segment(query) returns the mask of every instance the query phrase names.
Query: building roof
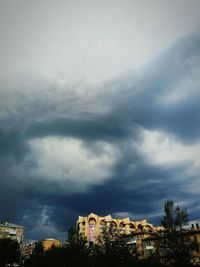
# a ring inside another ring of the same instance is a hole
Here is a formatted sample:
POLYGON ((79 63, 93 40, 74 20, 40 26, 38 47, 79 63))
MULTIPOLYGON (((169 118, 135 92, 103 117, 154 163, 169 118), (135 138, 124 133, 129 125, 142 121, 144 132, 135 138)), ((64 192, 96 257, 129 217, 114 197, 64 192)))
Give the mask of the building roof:
POLYGON ((24 227, 22 226, 7 222, 1 222, 0 225, 0 227, 6 227, 15 228, 19 228, 24 229, 24 227))
POLYGON ((43 241, 60 241, 60 240, 52 238, 47 238, 45 239, 41 240, 43 241))
POLYGON ((196 226, 199 225, 199 229, 200 227, 200 220, 198 219, 193 219, 195 220, 190 220, 185 226, 184 224, 182 228, 184 229, 188 229, 186 230, 191 229, 192 224, 196 226))

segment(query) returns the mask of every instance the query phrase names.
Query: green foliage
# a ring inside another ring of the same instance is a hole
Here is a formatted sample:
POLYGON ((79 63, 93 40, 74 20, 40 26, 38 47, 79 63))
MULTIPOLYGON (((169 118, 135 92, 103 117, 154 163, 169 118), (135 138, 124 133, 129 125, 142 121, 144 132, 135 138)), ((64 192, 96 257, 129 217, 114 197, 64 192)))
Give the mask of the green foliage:
POLYGON ((78 234, 76 230, 77 229, 75 229, 72 227, 71 226, 68 230, 68 242, 71 243, 75 242, 78 236, 78 234))
POLYGON ((192 246, 191 241, 186 232, 183 228, 183 224, 184 225, 188 223, 188 214, 186 210, 187 209, 181 210, 179 206, 175 206, 173 200, 167 200, 164 205, 164 210, 165 214, 160 222, 165 229, 160 238, 159 245, 159 250, 162 261, 166 264, 171 264, 171 266, 191 266, 192 253, 191 255, 192 250, 192 246))
POLYGON ((182 226, 188 223, 188 214, 186 210, 187 209, 181 210, 179 206, 175 206, 173 201, 171 200, 167 200, 164 205, 164 210, 165 214, 162 220, 161 221, 162 226, 168 231, 171 232, 178 230, 182 230, 182 226))
POLYGON ((40 257, 41 258, 44 254, 44 249, 42 244, 43 243, 39 241, 39 242, 36 243, 35 246, 33 253, 33 256, 36 257, 40 257))
POLYGON ((9 264, 18 263, 20 258, 20 247, 18 242, 14 240, 8 239, 0 239, 0 267, 5 266, 5 264, 9 264))
POLYGON ((155 256, 150 256, 152 257, 149 257, 145 259, 139 261, 136 267, 162 267, 164 266, 160 261, 159 257, 155 256))
POLYGON ((130 251, 124 240, 122 239, 120 233, 115 227, 111 226, 109 227, 104 227, 100 236, 99 237, 98 241, 97 254, 98 258, 101 262, 101 266, 132 266, 133 263, 135 266, 138 261, 138 258, 133 256, 130 252, 130 251))

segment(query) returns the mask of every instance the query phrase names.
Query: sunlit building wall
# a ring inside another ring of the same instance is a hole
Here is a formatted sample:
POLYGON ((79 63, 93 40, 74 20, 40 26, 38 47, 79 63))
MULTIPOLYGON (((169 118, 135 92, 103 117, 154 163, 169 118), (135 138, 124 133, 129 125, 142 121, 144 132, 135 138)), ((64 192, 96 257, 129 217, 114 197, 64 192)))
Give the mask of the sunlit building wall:
POLYGON ((3 222, 1 223, 0 224, 0 239, 11 238, 9 239, 15 240, 19 243, 21 244, 23 240, 24 234, 24 228, 25 227, 21 226, 11 223, 7 222, 3 222))
POLYGON ((53 247, 60 247, 61 245, 61 241, 56 239, 50 238, 42 240, 42 243, 44 251, 46 251, 52 248, 53 247))
POLYGON ((77 222, 77 228, 80 235, 85 236, 88 241, 96 242, 97 241, 99 236, 102 232, 105 227, 107 228, 112 226, 114 228, 122 235, 130 235, 131 233, 142 232, 150 232, 156 229, 155 228, 152 224, 151 224, 146 221, 148 220, 142 220, 136 221, 130 220, 130 218, 129 217, 123 218, 114 218, 113 219, 111 215, 103 216, 99 216, 93 213, 90 213, 89 215, 85 217, 79 216, 77 222))

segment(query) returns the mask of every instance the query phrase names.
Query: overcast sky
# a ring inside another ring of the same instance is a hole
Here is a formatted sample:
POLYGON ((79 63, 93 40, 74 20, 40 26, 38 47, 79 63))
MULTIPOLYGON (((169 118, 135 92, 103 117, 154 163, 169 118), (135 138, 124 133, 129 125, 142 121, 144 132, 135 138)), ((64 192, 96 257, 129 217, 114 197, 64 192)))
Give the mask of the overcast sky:
POLYGON ((200 187, 200 31, 200 0, 122 0, 92 1, 45 0, 41 1, 25 0, 0 0, 0 192, 0 207, 1 221, 6 220, 26 226, 26 239, 39 239, 48 237, 65 238, 67 229, 75 223, 78 215, 86 215, 93 212, 103 216, 109 214, 120 217, 129 216, 133 219, 146 219, 158 225, 162 215, 163 204, 166 199, 172 199, 179 205, 188 209, 191 218, 199 217, 200 187))

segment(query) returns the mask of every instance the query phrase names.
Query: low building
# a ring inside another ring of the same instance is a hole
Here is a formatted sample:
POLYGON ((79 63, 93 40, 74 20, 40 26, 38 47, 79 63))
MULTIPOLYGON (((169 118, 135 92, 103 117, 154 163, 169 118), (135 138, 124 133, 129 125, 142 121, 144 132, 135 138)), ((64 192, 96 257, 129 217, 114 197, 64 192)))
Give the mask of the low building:
MULTIPOLYGON (((193 220, 183 227, 182 231, 178 231, 173 233, 173 238, 174 236, 178 239, 184 237, 187 239, 190 244, 189 249, 190 247, 191 259, 193 265, 200 265, 200 221, 198 220, 193 220)), ((156 255, 160 257, 162 260, 162 258, 165 253, 160 245, 166 238, 165 232, 164 230, 159 233, 153 232, 146 238, 142 240, 144 252, 144 256, 145 258, 151 255, 156 255)), ((166 247, 163 249, 166 250, 166 247)))
POLYGON ((31 242, 23 244, 22 249, 22 256, 27 259, 28 258, 32 255, 35 248, 35 246, 36 242, 34 241, 32 242, 31 242))
POLYGON ((60 240, 55 239, 51 238, 49 238, 39 241, 34 241, 26 243, 23 244, 22 249, 22 254, 24 258, 28 258, 32 255, 37 244, 37 243, 41 243, 43 247, 44 252, 52 248, 53 247, 58 247, 62 246, 62 244, 60 240))
POLYGON ((145 231, 135 232, 128 235, 124 236, 121 237, 128 246, 129 247, 129 251, 134 255, 134 254, 138 256, 140 260, 141 259, 145 259, 151 256, 156 254, 157 247, 154 241, 154 238, 152 241, 152 237, 157 236, 160 231, 161 231, 162 227, 159 226, 157 227, 154 226, 152 230, 150 231, 145 231))
POLYGON ((191 241, 192 244, 193 242, 193 249, 192 254, 193 258, 192 259, 192 263, 199 266, 200 264, 200 220, 198 219, 194 220, 189 221, 188 225, 185 226, 187 227, 183 227, 186 229, 186 233, 189 237, 191 241))
POLYGON ((42 246, 43 244, 44 251, 46 251, 52 248, 53 247, 60 247, 61 245, 61 241, 56 239, 50 238, 42 240, 42 246))
POLYGON ((6 222, 1 222, 0 225, 0 239, 10 238, 9 239, 15 240, 20 244, 22 243, 24 236, 24 227, 22 226, 17 225, 12 223, 6 222))

